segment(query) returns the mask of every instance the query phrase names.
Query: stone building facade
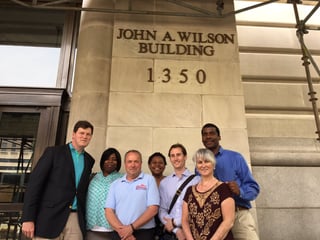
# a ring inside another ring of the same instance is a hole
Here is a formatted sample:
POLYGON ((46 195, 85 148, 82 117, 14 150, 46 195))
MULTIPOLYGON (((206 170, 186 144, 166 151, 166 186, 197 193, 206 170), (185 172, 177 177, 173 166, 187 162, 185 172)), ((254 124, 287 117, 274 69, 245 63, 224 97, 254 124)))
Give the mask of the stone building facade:
MULTIPOLYGON (((200 133, 201 126, 207 122, 214 122, 222 128, 222 146, 242 152, 251 166, 254 175, 261 186, 261 193, 255 203, 255 208, 261 239, 319 239, 319 233, 316 226, 319 219, 319 193, 316 189, 319 182, 319 154, 320 148, 312 105, 309 100, 305 70, 302 65, 300 44, 296 36, 294 12, 290 4, 272 4, 222 18, 210 17, 206 18, 171 16, 156 16, 92 13, 82 13, 79 37, 79 46, 70 121, 89 116, 98 129, 92 149, 100 149, 106 146, 117 146, 123 153, 132 147, 141 150, 145 159, 156 150, 166 154, 170 145, 177 142, 183 143, 189 151, 189 159, 197 148, 202 147, 200 133), (192 46, 212 47, 213 54, 192 52, 192 46)), ((319 32, 310 29, 305 41, 315 58, 319 63, 319 32)), ((114 3, 84 1, 84 7, 128 9, 128 1, 118 1, 114 3)), ((168 6, 157 2, 135 1, 131 7, 135 9, 154 9, 168 11, 168 6)), ((224 12, 232 12, 234 7, 241 9, 259 3, 243 1, 225 2, 224 12)), ((213 1, 191 2, 200 8, 216 10, 213 1)), ((319 88, 317 72, 311 68, 315 90, 319 88)), ((305 17, 312 7, 300 6, 301 18, 305 17)), ((317 16, 309 20, 311 26, 317 26, 317 16)), ((190 159, 187 167, 194 168, 190 159)), ((145 163, 144 170, 148 171, 145 163)))
MULTIPOLYGON (((56 123, 49 126, 46 137, 42 138, 42 148, 55 142, 56 129, 69 127, 67 136, 71 136, 72 126, 79 119, 87 119, 95 125, 94 137, 87 150, 98 160, 105 147, 116 147, 123 154, 130 149, 140 149, 144 159, 143 170, 148 172, 147 159, 153 152, 160 151, 166 155, 170 145, 179 142, 185 145, 188 151, 188 168, 195 168, 190 158, 198 148, 202 147, 200 130, 203 124, 210 122, 216 123, 221 129, 222 139, 221 143, 224 147, 241 152, 245 157, 261 187, 261 193, 253 204, 261 240, 304 239, 320 239, 320 231, 317 226, 320 219, 320 192, 317 187, 320 183, 319 175, 320 153, 319 135, 316 122, 318 109, 314 109, 310 97, 310 87, 319 92, 319 72, 309 64, 312 84, 308 83, 302 58, 301 47, 296 35, 297 25, 293 4, 286 1, 234 1, 169 1, 121 0, 117 1, 95 0, 83 0, 77 44, 73 42, 73 38, 63 39, 65 42, 61 57, 66 62, 74 60, 68 54, 68 48, 77 47, 74 81, 70 105, 64 118, 68 118, 68 126, 61 126, 56 123), (224 6, 216 4, 224 2, 224 6)), ((307 22, 304 37, 305 43, 315 63, 320 63, 320 16, 317 1, 301 1, 305 4, 297 4, 298 15, 302 20, 314 9, 314 13, 307 22)), ((43 104, 38 108, 54 108, 41 123, 43 129, 53 116, 59 118, 61 97, 69 84, 67 75, 74 71, 71 67, 58 72, 60 82, 56 84, 56 89, 48 94, 50 101, 39 101, 41 93, 37 93, 37 100, 43 104)), ((0 96, 0 105, 8 105, 8 94, 4 88, 0 96)), ((19 105, 33 105, 33 99, 25 98, 19 105)), ((172 171, 169 163, 166 169, 166 175, 172 171)), ((66 26, 65 31, 71 31, 71 26, 66 26)), ((100 170, 97 163, 93 171, 100 170)))

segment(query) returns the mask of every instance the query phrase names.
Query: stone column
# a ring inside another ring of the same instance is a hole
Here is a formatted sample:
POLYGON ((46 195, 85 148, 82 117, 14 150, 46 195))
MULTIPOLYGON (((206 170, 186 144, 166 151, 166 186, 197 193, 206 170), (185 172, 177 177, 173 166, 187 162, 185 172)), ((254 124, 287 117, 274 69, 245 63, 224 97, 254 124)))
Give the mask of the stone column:
MULTIPOLYGON (((71 138, 72 128, 75 122, 79 120, 88 120, 94 125, 95 129, 92 141, 87 149, 95 158, 98 163, 101 153, 105 149, 106 141, 106 130, 108 114, 108 103, 110 83, 110 77, 112 53, 113 29, 113 15, 99 12, 83 11, 81 15, 80 27, 78 41, 74 85, 70 112, 68 137, 71 138)), ((98 1, 84 0, 83 7, 88 8, 113 8, 113 1, 99 0, 98 1)), ((99 163, 95 166, 99 169, 99 163)))

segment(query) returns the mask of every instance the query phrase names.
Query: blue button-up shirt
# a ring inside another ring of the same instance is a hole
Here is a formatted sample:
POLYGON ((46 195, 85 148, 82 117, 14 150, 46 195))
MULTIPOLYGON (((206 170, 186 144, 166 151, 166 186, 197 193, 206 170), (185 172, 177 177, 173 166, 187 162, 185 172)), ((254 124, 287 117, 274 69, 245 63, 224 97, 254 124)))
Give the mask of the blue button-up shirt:
POLYGON ((220 146, 219 152, 215 155, 216 161, 216 165, 214 173, 215 177, 224 182, 232 181, 236 181, 240 189, 240 195, 235 197, 235 201, 237 206, 243 206, 241 207, 251 208, 250 201, 255 200, 259 193, 260 189, 258 184, 253 177, 247 163, 241 154, 237 152, 229 150, 224 149, 220 146))

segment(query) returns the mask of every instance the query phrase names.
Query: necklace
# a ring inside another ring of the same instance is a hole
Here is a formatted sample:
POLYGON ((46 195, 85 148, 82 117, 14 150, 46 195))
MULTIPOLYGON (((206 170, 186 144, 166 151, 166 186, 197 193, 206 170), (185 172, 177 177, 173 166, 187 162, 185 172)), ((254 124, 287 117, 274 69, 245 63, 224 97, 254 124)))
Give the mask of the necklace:
POLYGON ((210 183, 206 184, 203 184, 201 181, 198 185, 197 191, 198 190, 200 192, 205 192, 216 187, 219 182, 219 180, 215 179, 217 180, 213 183, 212 184, 210 180, 210 183))

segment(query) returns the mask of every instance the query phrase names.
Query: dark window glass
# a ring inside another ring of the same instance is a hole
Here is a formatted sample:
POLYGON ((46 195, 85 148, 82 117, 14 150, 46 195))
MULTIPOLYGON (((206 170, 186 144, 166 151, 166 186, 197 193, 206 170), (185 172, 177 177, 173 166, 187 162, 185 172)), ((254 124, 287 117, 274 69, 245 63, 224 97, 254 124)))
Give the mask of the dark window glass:
POLYGON ((23 202, 23 195, 31 170, 33 158, 33 153, 39 124, 40 114, 38 113, 28 113, 2 112, 0 116, 0 192, 0 202, 23 202))

